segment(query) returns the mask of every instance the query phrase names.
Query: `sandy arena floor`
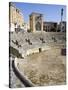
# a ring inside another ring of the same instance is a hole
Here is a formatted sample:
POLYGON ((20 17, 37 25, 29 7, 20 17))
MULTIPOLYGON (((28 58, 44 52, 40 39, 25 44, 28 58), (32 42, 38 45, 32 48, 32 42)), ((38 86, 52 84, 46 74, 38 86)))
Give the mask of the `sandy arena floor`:
POLYGON ((34 54, 27 56, 24 60, 22 59, 17 60, 19 61, 19 66, 18 66, 20 71, 24 72, 25 75, 37 86, 53 85, 61 85, 66 83, 66 56, 61 56, 61 52, 60 49, 56 48, 51 48, 51 49, 40 53, 34 54))

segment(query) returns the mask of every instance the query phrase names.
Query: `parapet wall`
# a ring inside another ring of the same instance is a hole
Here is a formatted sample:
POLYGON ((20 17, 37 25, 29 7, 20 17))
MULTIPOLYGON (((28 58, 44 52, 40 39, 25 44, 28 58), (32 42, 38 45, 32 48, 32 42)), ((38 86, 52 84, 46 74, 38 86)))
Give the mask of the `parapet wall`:
POLYGON ((35 86, 24 74, 24 72, 21 72, 18 67, 19 63, 17 62, 17 58, 14 58, 16 59, 12 61, 12 67, 14 72, 21 82, 27 87, 34 87, 35 86))
POLYGON ((40 50, 41 48, 41 52, 47 50, 51 49, 50 48, 49 46, 41 46, 43 47, 31 48, 33 49, 28 49, 24 55, 22 52, 22 57, 24 57, 32 54, 39 53, 40 52, 39 48, 40 50))

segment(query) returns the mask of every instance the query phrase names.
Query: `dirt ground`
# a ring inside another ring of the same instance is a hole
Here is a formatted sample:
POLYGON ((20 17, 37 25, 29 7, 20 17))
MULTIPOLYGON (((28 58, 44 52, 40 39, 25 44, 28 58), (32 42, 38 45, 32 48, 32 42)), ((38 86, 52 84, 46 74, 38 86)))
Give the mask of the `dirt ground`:
POLYGON ((30 55, 25 58, 25 60, 19 60, 19 68, 22 73, 23 71, 25 75, 37 86, 53 85, 59 85, 66 84, 66 56, 61 56, 61 49, 57 48, 51 48, 50 50, 46 50, 46 51, 30 55))

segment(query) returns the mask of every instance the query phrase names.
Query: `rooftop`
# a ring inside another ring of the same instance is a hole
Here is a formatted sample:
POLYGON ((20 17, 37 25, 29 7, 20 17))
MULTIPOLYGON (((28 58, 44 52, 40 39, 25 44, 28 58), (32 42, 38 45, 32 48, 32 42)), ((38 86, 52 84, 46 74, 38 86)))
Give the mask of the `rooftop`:
POLYGON ((29 15, 31 16, 32 15, 41 15, 42 17, 43 14, 35 12, 33 12, 29 15))

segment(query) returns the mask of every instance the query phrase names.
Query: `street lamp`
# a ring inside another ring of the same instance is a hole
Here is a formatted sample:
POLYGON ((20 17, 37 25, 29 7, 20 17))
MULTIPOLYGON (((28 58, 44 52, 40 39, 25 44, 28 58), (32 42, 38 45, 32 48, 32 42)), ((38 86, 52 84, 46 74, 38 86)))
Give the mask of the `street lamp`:
POLYGON ((61 33, 63 31, 62 28, 62 23, 63 19, 62 21, 63 17, 63 7, 61 10, 61 33))

